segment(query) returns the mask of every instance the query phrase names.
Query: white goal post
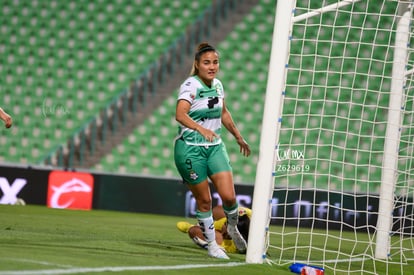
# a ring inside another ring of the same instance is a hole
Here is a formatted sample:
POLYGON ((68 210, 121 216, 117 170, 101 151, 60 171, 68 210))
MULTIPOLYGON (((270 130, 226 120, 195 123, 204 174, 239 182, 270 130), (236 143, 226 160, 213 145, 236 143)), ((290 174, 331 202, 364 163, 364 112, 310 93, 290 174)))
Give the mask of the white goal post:
POLYGON ((273 190, 274 176, 273 178, 275 152, 274 148, 276 144, 277 136, 277 132, 279 124, 274 120, 281 117, 284 83, 286 72, 285 64, 287 64, 288 53, 289 49, 289 36, 293 10, 295 1, 279 1, 277 6, 269 67, 269 72, 266 92, 259 153, 259 157, 257 166, 252 208, 253 213, 251 219, 251 225, 249 229, 249 244, 246 257, 247 263, 262 263, 264 258, 264 252, 266 254, 267 230, 270 220, 270 207, 273 190), (285 26, 283 29, 276 26, 285 26))
POLYGON ((402 121, 402 108, 404 105, 404 92, 405 80, 407 76, 407 71, 406 73, 408 55, 407 46, 410 42, 410 26, 412 14, 412 10, 408 4, 399 5, 398 14, 399 18, 396 29, 395 44, 392 73, 390 98, 389 103, 388 118, 384 150, 380 193, 379 216, 377 223, 377 240, 375 253, 375 257, 382 259, 386 259, 390 253, 389 249, 390 235, 392 228, 392 216, 394 201, 394 193, 397 181, 398 161, 398 155, 402 121))
POLYGON ((404 273, 404 263, 414 260, 414 212, 413 207, 414 185, 414 84, 413 76, 414 53, 411 47, 413 42, 413 1, 326 0, 322 1, 298 0, 277 1, 260 142, 260 147, 253 198, 252 214, 246 263, 272 262, 286 265, 297 261, 322 265, 334 272, 358 272, 375 275, 381 267, 392 271, 391 265, 396 265, 399 273, 404 273))

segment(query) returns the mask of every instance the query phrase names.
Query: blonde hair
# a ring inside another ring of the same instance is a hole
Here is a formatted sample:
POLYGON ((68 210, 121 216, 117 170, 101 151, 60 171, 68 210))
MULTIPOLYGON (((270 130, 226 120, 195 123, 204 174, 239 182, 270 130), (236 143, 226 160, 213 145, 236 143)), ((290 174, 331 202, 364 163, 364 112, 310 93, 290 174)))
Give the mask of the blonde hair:
POLYGON ((190 74, 192 76, 197 75, 199 71, 196 65, 200 60, 201 55, 206 52, 213 51, 217 53, 218 55, 218 53, 213 46, 206 42, 203 42, 199 44, 196 51, 190 74))

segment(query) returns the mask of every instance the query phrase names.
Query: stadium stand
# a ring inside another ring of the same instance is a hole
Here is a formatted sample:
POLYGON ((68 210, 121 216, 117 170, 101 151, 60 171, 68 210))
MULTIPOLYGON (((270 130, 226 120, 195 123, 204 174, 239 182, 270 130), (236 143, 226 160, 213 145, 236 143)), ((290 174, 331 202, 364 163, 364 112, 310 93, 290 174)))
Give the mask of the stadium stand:
POLYGON ((101 157, 105 155, 134 129, 140 125, 148 115, 156 109, 165 97, 171 94, 171 87, 178 86, 183 76, 178 77, 179 74, 183 75, 188 73, 179 65, 185 62, 193 62, 188 57, 192 52, 195 41, 199 41, 206 36, 213 40, 220 41, 234 24, 218 24, 228 18, 242 18, 249 8, 257 4, 257 0, 246 1, 224 0, 219 0, 210 3, 209 7, 205 9, 199 17, 189 25, 184 34, 179 37, 157 60, 149 65, 135 80, 131 81, 130 86, 111 101, 105 108, 100 110, 96 117, 89 121, 64 144, 49 154, 45 160, 46 164, 68 167, 90 167, 95 163, 99 162, 101 157), (220 32, 215 32, 210 36, 210 29, 220 27, 220 32), (230 10, 237 11, 230 14, 230 10))
MULTIPOLYGON (((164 75, 162 70, 168 70, 172 73, 184 64, 179 62, 186 52, 192 52, 195 45, 211 31, 210 25, 217 26, 217 17, 211 9, 211 1, 171 1, 153 0, 120 1, 105 5, 100 2, 66 1, 2 1, 0 28, 0 54, 6 58, 0 64, 2 104, 14 117, 15 125, 0 137, 1 149, 1 162, 42 163, 68 167, 85 167, 82 161, 85 157, 82 148, 87 147, 92 155, 97 151, 95 140, 100 140, 107 154, 94 160, 92 168, 101 171, 166 176, 178 176, 173 161, 173 140, 177 130, 174 114, 178 84, 170 87, 170 94, 155 108, 147 106, 152 111, 148 117, 136 119, 143 122, 131 128, 131 132, 124 138, 116 137, 106 143, 110 132, 114 133, 121 127, 128 127, 129 110, 137 111, 145 107, 149 97, 155 92, 164 75)), ((259 0, 252 10, 217 46, 221 55, 221 71, 219 75, 225 86, 228 105, 240 129, 251 146, 253 153, 251 157, 245 158, 240 155, 238 146, 226 131, 223 136, 234 170, 235 182, 250 184, 254 182, 259 148, 262 109, 267 79, 268 59, 270 52, 275 6, 275 0, 259 0)), ((298 123, 309 123, 318 127, 323 123, 330 123, 325 120, 321 122, 317 116, 299 118, 298 123)), ((288 81, 312 82, 306 73, 292 73, 288 81)), ((321 109, 323 93, 316 88, 312 94, 322 98, 311 106, 303 104, 302 108, 321 109)), ((328 131, 323 137, 310 132, 307 137, 323 142, 334 138, 328 131)), ((283 132, 280 140, 289 140, 292 134, 303 139, 303 132, 283 132)), ((322 155, 329 155, 329 148, 322 147, 322 155)), ((316 50, 309 44, 305 50, 312 53, 316 50)), ((375 81, 371 81, 370 89, 375 90, 375 81)), ((337 123, 338 129, 350 126, 337 123)), ((360 160, 377 163, 381 160, 360 160)), ((379 126, 376 131, 380 132, 386 130, 379 126)), ((286 104, 284 108, 288 111, 292 106, 286 104)), ((351 137, 346 142, 358 142, 351 137)), ((221 4, 233 1, 214 1, 221 4)), ((316 30, 308 29, 309 35, 316 30)), ((319 62, 329 62, 320 58, 319 62)), ((373 70, 384 68, 365 68, 373 70)))
POLYGON ((63 144, 87 122, 110 103, 112 99, 122 92, 139 73, 145 71, 179 36, 184 34, 187 26, 192 24, 211 3, 210 1, 157 1, 150 0, 120 1, 108 3, 101 1, 19 1, 1 1, 0 44, 0 53, 4 58, 0 65, 1 80, 0 90, 5 96, 2 105, 14 118, 14 127, 2 136, 2 146, 0 160, 4 162, 33 163, 41 163, 47 154, 63 144))

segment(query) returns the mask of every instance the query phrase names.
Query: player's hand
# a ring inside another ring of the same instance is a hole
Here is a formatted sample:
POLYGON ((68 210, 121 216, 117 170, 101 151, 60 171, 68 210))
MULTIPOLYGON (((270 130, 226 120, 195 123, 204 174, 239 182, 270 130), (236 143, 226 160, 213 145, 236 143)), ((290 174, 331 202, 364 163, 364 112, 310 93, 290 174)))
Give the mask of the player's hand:
POLYGON ((4 120, 5 124, 6 129, 7 128, 10 128, 12 125, 12 120, 11 116, 7 115, 6 115, 4 120))
POLYGON ((248 157, 251 153, 250 147, 248 143, 241 137, 239 138, 237 138, 237 143, 239 144, 240 148, 240 154, 241 152, 243 156, 248 157))
POLYGON ((198 126, 197 130, 207 141, 212 142, 214 141, 214 139, 219 137, 215 132, 203 127, 199 126, 198 126))

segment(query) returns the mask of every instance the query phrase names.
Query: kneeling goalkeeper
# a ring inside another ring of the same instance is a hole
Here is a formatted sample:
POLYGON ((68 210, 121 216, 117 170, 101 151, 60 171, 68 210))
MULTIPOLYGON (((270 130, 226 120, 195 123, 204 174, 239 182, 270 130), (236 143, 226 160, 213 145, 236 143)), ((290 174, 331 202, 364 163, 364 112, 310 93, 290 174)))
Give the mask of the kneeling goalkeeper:
MULTIPOLYGON (((227 219, 221 206, 217 206, 213 208, 213 213, 214 225, 216 233, 215 235, 217 244, 221 246, 227 253, 240 253, 235 244, 227 232, 227 219)), ((188 233, 191 240, 197 245, 202 248, 207 249, 208 244, 199 225, 194 225, 184 221, 177 222, 177 227, 180 231, 184 233, 188 233)), ((237 227, 240 233, 246 241, 248 241, 248 237, 250 221, 252 213, 251 209, 243 207, 238 207, 239 214, 239 218, 238 222, 237 227)))

